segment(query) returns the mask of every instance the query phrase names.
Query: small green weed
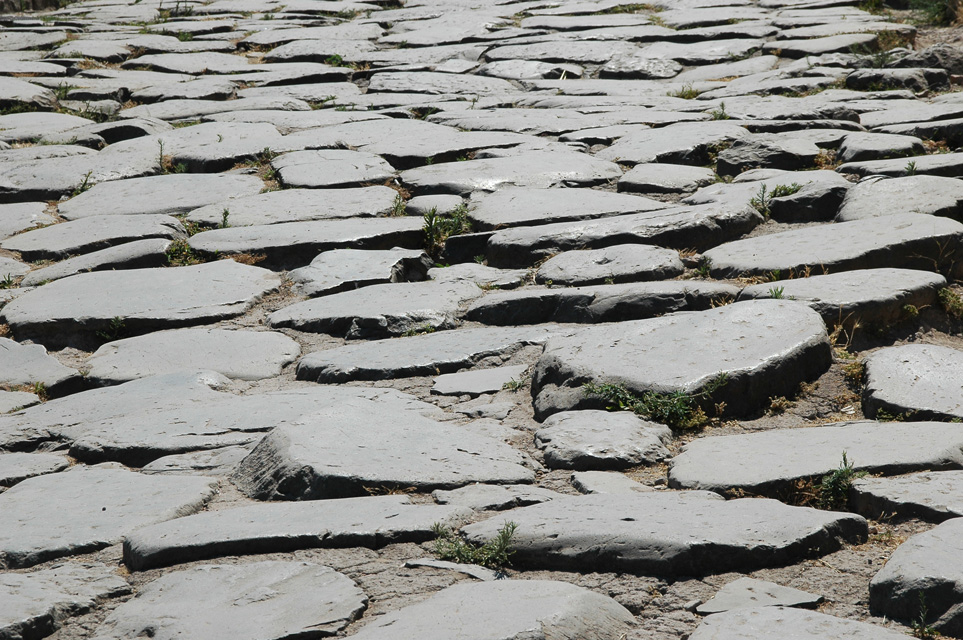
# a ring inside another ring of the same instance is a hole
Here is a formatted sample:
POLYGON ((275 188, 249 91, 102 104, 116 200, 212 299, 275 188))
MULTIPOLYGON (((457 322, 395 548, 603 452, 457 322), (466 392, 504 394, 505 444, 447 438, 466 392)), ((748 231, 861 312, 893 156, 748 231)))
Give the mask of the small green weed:
POLYGON ((750 199, 749 204, 761 214, 768 219, 771 213, 771 205, 774 198, 785 197, 796 193, 803 187, 795 182, 790 185, 777 185, 770 191, 765 183, 760 185, 760 189, 754 197, 750 199))
POLYGON ((685 84, 679 89, 674 91, 670 91, 665 94, 669 97, 674 97, 689 100, 694 99, 701 93, 690 84, 685 84))
POLYGON ((843 451, 841 464, 837 469, 823 477, 818 489, 817 507, 824 510, 841 511, 847 508, 849 500, 849 493, 855 480, 867 476, 867 471, 856 471, 847 456, 847 452, 843 451))
POLYGON ((187 32, 181 32, 177 34, 178 40, 182 42, 186 42, 194 40, 194 34, 187 32))
POLYGON ((776 299, 784 299, 784 286, 774 286, 769 289, 769 293, 771 298, 776 299))
POLYGON ((945 312, 951 317, 957 320, 963 319, 963 298, 953 290, 948 288, 943 288, 938 293, 938 299, 945 312))
POLYGON ((433 333, 437 330, 434 326, 426 324, 420 327, 414 328, 409 329, 402 334, 405 337, 409 337, 433 333))
POLYGON ((16 287, 17 283, 13 276, 9 273, 0 280, 0 289, 10 289, 16 287))
POLYGON ((124 317, 116 316, 111 319, 103 330, 96 332, 97 337, 106 342, 114 341, 125 337, 128 333, 125 324, 124 317))
POLYGON ((959 0, 910 0, 908 7, 916 13, 916 21, 920 24, 938 26, 949 26, 959 19, 961 11, 959 0))
POLYGON ((732 118, 727 114, 724 102, 721 102, 719 108, 709 111, 709 114, 712 118, 712 120, 727 120, 732 118))
POLYGON ((696 272, 699 277, 709 279, 712 265, 712 259, 703 255, 699 260, 696 272))
POLYGON ((220 226, 220 228, 227 228, 230 226, 229 221, 230 212, 228 208, 224 208, 222 212, 222 216, 220 226))
POLYGON ((398 217, 406 215, 406 202, 400 193, 395 195, 389 215, 393 217, 398 217))
POLYGON ((911 627, 913 631, 913 636, 920 639, 929 639, 941 637, 941 634, 934 628, 927 624, 928 612, 928 608, 925 601, 925 593, 921 590, 918 591, 919 607, 919 614, 917 618, 911 622, 911 627))
POLYGON ((444 214, 439 214, 434 207, 424 214, 423 238, 425 251, 435 258, 439 255, 449 237, 472 232, 471 222, 468 218, 468 206, 463 203, 444 214))
POLYGON ((166 256, 168 265, 173 267, 194 265, 204 262, 189 244, 187 240, 179 239, 171 242, 166 252, 166 256))
POLYGON ((514 522, 507 522, 498 532, 495 537, 481 545, 473 544, 462 539, 451 529, 436 522, 432 527, 432 532, 436 535, 435 546, 435 552, 441 559, 460 563, 480 565, 497 570, 510 564, 510 558, 514 551, 511 546, 514 535, 518 525, 514 522))
POLYGON ((523 389, 526 383, 526 379, 517 380, 514 378, 503 384, 502 389, 514 392, 518 392, 519 390, 523 389))
POLYGON ((905 165, 904 172, 904 176, 915 176, 917 169, 917 165, 915 161, 910 161, 905 165))
POLYGON ((72 192, 71 197, 75 197, 83 193, 89 189, 93 186, 90 181, 93 171, 91 170, 86 173, 80 185, 72 192))
POLYGON ((707 400, 719 389, 728 384, 728 375, 722 374, 704 387, 698 394, 687 394, 680 391, 669 393, 646 391, 640 395, 627 389, 623 384, 605 384, 587 383, 583 385, 585 393, 600 397, 607 402, 607 410, 629 410, 640 416, 666 425, 675 430, 681 430, 698 428, 708 424, 709 419, 699 405, 699 400, 707 400))

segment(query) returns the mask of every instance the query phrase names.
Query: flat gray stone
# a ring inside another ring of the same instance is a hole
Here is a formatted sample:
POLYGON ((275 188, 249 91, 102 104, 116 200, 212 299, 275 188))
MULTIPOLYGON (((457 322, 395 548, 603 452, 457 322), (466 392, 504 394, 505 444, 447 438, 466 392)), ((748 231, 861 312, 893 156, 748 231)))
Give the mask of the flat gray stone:
MULTIPOLYGON (((945 261, 944 251, 955 251, 963 240, 963 224, 944 218, 905 213, 890 216, 796 229, 728 243, 704 252, 704 256, 711 261, 710 274, 719 278, 761 275, 777 271, 783 274, 802 274, 807 268, 832 272, 889 267, 930 270, 945 261)), ((956 270, 954 265, 941 265, 956 270)))
POLYGON ((328 383, 336 383, 354 380, 377 380, 416 376, 428 376, 468 368, 488 356, 506 354, 528 345, 541 345, 552 335, 566 332, 557 326, 534 326, 530 327, 483 328, 438 332, 399 338, 389 341, 374 341, 352 344, 310 353, 300 360, 297 367, 297 379, 328 383))
POLYGON ((200 477, 150 477, 121 468, 75 467, 68 471, 35 477, 22 482, 0 495, 0 506, 5 514, 0 526, 0 564, 5 568, 25 567, 56 558, 90 552, 118 543, 128 533, 139 527, 190 514, 200 509, 215 494, 217 483, 212 479, 200 477), (37 504, 45 504, 45 509, 38 511, 37 504))
POLYGON ((300 354, 300 347, 294 340, 280 333, 263 331, 248 331, 205 328, 186 328, 151 333, 142 336, 114 341, 103 345, 87 360, 88 381, 100 385, 118 384, 139 378, 170 373, 203 369, 213 370, 229 378, 244 380, 257 380, 280 375, 281 369, 295 360, 300 354))
POLYGON ((506 486, 486 484, 471 484, 457 489, 449 490, 436 490, 432 492, 432 496, 438 504, 466 507, 476 511, 501 510, 545 502, 564 495, 538 487, 526 485, 512 485, 506 486))
POLYGON ((925 151, 921 140, 914 136, 890 134, 854 132, 847 134, 837 152, 837 159, 844 163, 849 162, 922 155, 925 151))
POLYGON ((511 186, 541 188, 558 187, 583 187, 596 185, 621 176, 622 172, 617 165, 586 154, 539 151, 530 151, 510 156, 431 165, 403 171, 400 178, 403 183, 417 193, 443 193, 466 194, 476 190, 492 191, 503 186, 511 186))
POLYGON ((478 191, 472 193, 468 216, 478 230, 492 230, 500 228, 592 219, 664 209, 667 205, 659 201, 642 197, 587 189, 543 189, 508 187, 489 193, 478 191))
POLYGON ((671 487, 720 491, 739 489, 756 494, 769 495, 788 488, 800 478, 820 478, 838 468, 844 451, 855 469, 877 474, 891 475, 926 470, 956 469, 963 467, 963 435, 955 425, 931 422, 883 423, 861 421, 834 425, 795 429, 779 429, 759 433, 701 438, 686 445, 681 453, 670 462, 669 483, 671 487))
POLYGON ((576 249, 597 249, 620 244, 647 244, 679 249, 704 249, 729 239, 735 239, 748 232, 764 219, 757 211, 747 205, 731 205, 723 203, 692 207, 679 206, 643 213, 620 215, 614 217, 580 222, 565 222, 497 231, 489 239, 486 254, 489 265, 499 267, 527 267, 542 259, 564 251, 576 249))
POLYGON ((470 75, 428 72, 381 72, 371 76, 368 91, 374 93, 388 92, 393 93, 403 93, 412 92, 428 94, 467 94, 481 96, 514 94, 521 92, 513 85, 504 79, 470 75))
POLYGON ((197 53, 167 53, 143 55, 122 64, 122 68, 145 68, 156 71, 197 75, 208 74, 222 74, 241 73, 254 70, 245 58, 228 54, 212 52, 197 53))
POLYGON ((527 365, 512 366, 484 369, 439 375, 435 380, 430 392, 439 395, 468 395, 474 397, 499 391, 507 384, 513 381, 520 382, 524 381, 523 373, 528 369, 527 365))
POLYGON ((854 640, 905 640, 908 636, 901 632, 854 620, 840 618, 816 612, 784 607, 757 607, 724 612, 707 617, 690 636, 690 640, 762 640, 775 637, 803 640, 822 640, 826 638, 850 638, 854 640))
POLYGON ((678 75, 683 68, 682 64, 670 58, 659 57, 644 50, 634 54, 615 56, 599 69, 599 78, 644 79, 667 79, 678 75))
POLYGON ((30 392, 16 391, 4 391, 0 393, 0 413, 8 413, 14 411, 18 411, 26 407, 39 403, 41 399, 35 394, 30 392))
POLYGON ((92 216, 150 214, 180 215, 206 205, 240 197, 258 194, 265 184, 256 176, 225 174, 202 175, 184 174, 170 174, 131 179, 98 184, 74 198, 58 205, 60 215, 69 221, 92 216))
POLYGON ((582 495, 559 498, 546 503, 515 509, 463 528, 467 540, 474 542, 490 539, 508 521, 517 523, 512 561, 519 566, 543 569, 626 572, 661 575, 701 575, 735 570, 747 571, 829 553, 839 548, 841 540, 858 541, 867 537, 867 522, 859 516, 788 506, 770 499, 739 499, 727 501, 712 493, 697 491, 582 495))
POLYGON ((271 97, 259 97, 239 98, 235 100, 212 100, 190 99, 185 100, 171 99, 144 105, 122 109, 118 114, 118 118, 148 118, 166 121, 177 121, 236 111, 263 110, 292 111, 310 111, 310 105, 303 101, 285 96, 271 97))
POLYGON ((216 229, 199 233, 189 239, 190 247, 208 256, 243 254, 264 255, 263 265, 291 269, 306 266, 320 253, 337 249, 384 250, 399 247, 415 249, 423 245, 423 219, 411 217, 328 219, 216 229))
POLYGON ((541 419, 560 411, 599 407, 600 400, 583 391, 584 383, 620 383, 635 394, 650 391, 696 393, 725 373, 729 381, 714 393, 711 402, 726 402, 726 411, 738 416, 751 413, 768 404, 770 397, 792 395, 802 381, 814 379, 830 366, 831 354, 824 324, 819 315, 799 302, 759 300, 739 303, 699 312, 671 314, 663 317, 589 328, 573 336, 550 339, 536 366, 532 386, 536 418, 541 419), (680 340, 687 345, 683 354, 677 348, 680 340))
POLYGON ((771 54, 787 58, 801 58, 839 52, 849 52, 852 47, 872 47, 877 39, 877 34, 847 34, 808 39, 794 40, 781 40, 765 43, 762 48, 763 54, 771 54))
POLYGON ((427 327, 434 330, 454 328, 456 314, 461 306, 482 295, 483 291, 474 282, 456 280, 449 282, 418 282, 377 285, 330 295, 294 304, 273 313, 268 317, 268 324, 274 328, 289 328, 301 331, 329 333, 333 335, 343 335, 349 338, 375 338, 401 335, 427 327))
POLYGON ((419 491, 454 488, 475 482, 502 484, 532 483, 535 473, 522 465, 528 460, 509 445, 474 433, 470 429, 441 423, 412 413, 398 415, 398 422, 370 402, 356 402, 307 414, 295 420, 281 421, 238 466, 233 476, 234 483, 248 495, 257 499, 312 500, 365 495, 365 487, 416 487, 419 491))
POLYGON ((380 157, 369 153, 340 149, 325 149, 310 151, 297 151, 279 156, 271 162, 277 172, 281 183, 286 187, 307 188, 355 187, 365 183, 380 183, 393 179, 395 170, 380 157))
POLYGON ((620 178, 618 184, 618 192, 663 193, 669 193, 692 192, 699 188, 716 182, 718 178, 713 170, 707 168, 682 165, 660 164, 638 164, 620 178))
POLYGON ((530 44, 511 44, 490 49, 485 52, 484 58, 489 62, 503 60, 530 60, 546 62, 589 64, 603 64, 618 55, 632 55, 640 51, 639 47, 632 43, 625 42, 557 40, 530 44))
POLYGON ((24 202, 22 203, 0 205, 0 238, 6 238, 30 228, 52 224, 57 220, 46 212, 47 206, 46 202, 24 202))
POLYGON ((538 268, 535 281, 542 284, 550 283, 563 286, 579 286, 670 279, 683 273, 684 267, 677 251, 647 245, 625 244, 594 250, 565 252, 549 259, 538 268))
POLYGON ((921 596, 925 601, 927 612, 926 624, 942 634, 958 637, 963 630, 963 618, 960 605, 963 600, 963 572, 960 561, 963 520, 956 518, 943 523, 928 531, 913 536, 894 551, 884 567, 871 579, 869 587, 869 604, 872 613, 907 622, 919 619, 921 596))
POLYGON ((333 635, 360 616, 369 599, 352 580, 329 567, 305 562, 289 561, 265 561, 242 565, 204 565, 166 574, 144 586, 135 597, 113 610, 92 634, 99 639, 139 637, 144 635, 163 640, 169 640, 194 633, 203 628, 210 639, 261 640, 265 638, 301 637, 321 637, 333 635), (203 600, 204 607, 195 606, 203 600))
POLYGON ((411 504, 407 495, 389 495, 324 501, 322 505, 312 502, 266 503, 205 512, 152 526, 143 527, 128 535, 124 543, 124 562, 133 571, 222 556, 295 551, 299 549, 353 547, 377 548, 393 543, 426 541, 433 537, 432 525, 457 526, 467 521, 472 512, 465 507, 418 504, 411 504))
POLYGON ((46 637, 58 629, 66 619, 86 613, 106 599, 129 594, 131 590, 127 582, 110 567, 97 563, 67 563, 30 573, 3 573, 0 577, 0 633, 11 640, 21 640, 46 637))
POLYGON ((249 452, 253 445, 238 445, 172 455, 158 458, 141 468, 140 472, 148 474, 201 475, 211 477, 223 477, 230 476, 236 466, 249 452))
POLYGON ((611 471, 576 471, 571 475, 572 486, 581 493, 586 494, 611 493, 627 493, 650 492, 655 490, 651 487, 640 483, 619 472, 611 471))
POLYGON ((526 287, 514 291, 492 292, 473 302, 464 313, 465 319, 491 325, 505 326, 551 322, 580 323, 616 322, 649 318, 679 311, 705 310, 724 300, 733 300, 738 293, 737 288, 723 283, 704 282, 665 281, 546 289, 526 287))
POLYGON ((413 559, 406 560, 404 565, 406 568, 423 567, 453 571, 464 574, 482 581, 490 581, 499 579, 504 576, 500 572, 477 565, 457 563, 439 560, 429 559, 413 559))
POLYGON ((783 133, 779 134, 757 134, 735 140, 730 147, 720 152, 716 159, 716 170, 720 176, 734 176, 752 168, 766 168, 793 171, 813 166, 820 152, 819 147, 812 141, 790 137, 791 134, 783 133))
POLYGON ((737 300, 781 297, 807 303, 822 316, 827 325, 861 323, 865 326, 887 327, 906 317, 904 307, 910 305, 919 309, 936 303, 939 290, 946 286, 946 279, 936 273, 904 269, 865 269, 747 286, 739 294, 737 300))
POLYGON ((594 410, 557 413, 546 419, 541 428, 535 434, 535 445, 544 452, 546 466, 553 468, 583 470, 620 469, 640 465, 650 465, 669 457, 669 452, 665 445, 671 441, 672 435, 671 430, 663 425, 642 420, 628 412, 610 412, 594 410))
POLYGON ((841 173, 852 173, 860 176, 881 175, 892 177, 901 177, 913 175, 929 175, 955 178, 963 175, 963 153, 932 154, 905 158, 851 162, 844 163, 836 169, 841 173))
POLYGON ((350 637, 357 640, 374 640, 404 637, 426 640, 482 640, 486 638, 520 638, 536 634, 546 637, 562 637, 566 634, 587 640, 617 640, 627 632, 635 619, 630 612, 609 597, 569 583, 538 580, 498 580, 488 582, 464 583, 451 586, 424 601, 374 619, 350 637), (497 610, 498 616, 490 615, 497 610))
POLYGON ((0 384, 11 387, 32 386, 39 383, 52 393, 57 394, 77 381, 78 372, 62 364, 48 353, 41 345, 24 345, 8 338, 0 337, 0 384))
POLYGON ((572 78, 580 78, 583 74, 582 66, 571 64, 563 64, 524 60, 505 60, 485 64, 478 68, 477 73, 480 75, 508 79, 520 80, 525 79, 551 79, 563 77, 572 78))
POLYGON ((908 212, 950 217, 958 220, 963 219, 960 210, 963 203, 963 179, 921 175, 890 178, 873 177, 865 178, 851 188, 841 205, 836 217, 837 223, 904 213, 908 212))
POLYGON ((677 124, 654 129, 646 130, 620 138, 617 142, 596 154, 597 158, 631 164, 652 163, 666 163, 688 165, 703 165, 709 163, 709 149, 715 145, 731 142, 750 135, 743 127, 726 122, 707 122, 677 124))
POLYGON ((171 240, 157 238, 130 242, 110 247, 64 260, 47 267, 36 269, 27 274, 20 283, 22 287, 43 285, 52 281, 86 272, 120 269, 137 269, 168 266, 169 260, 167 252, 171 245, 171 240))
POLYGON ((189 213, 186 220, 206 226, 221 226, 224 219, 224 209, 228 210, 228 225, 233 227, 352 217, 366 217, 383 216, 391 212, 397 192, 385 186, 330 190, 287 189, 222 201, 195 209, 189 213))
POLYGON ((53 108, 56 103, 56 97, 53 91, 21 79, 3 77, 0 81, 0 103, 8 105, 13 104, 26 104, 34 108, 46 109, 53 108))
POLYGON ((963 381, 963 352, 953 348, 936 345, 907 344, 882 349, 871 354, 865 360, 865 384, 863 394, 863 406, 866 417, 874 418, 882 410, 894 415, 904 415, 916 420, 940 420, 963 419, 963 400, 958 391, 963 381))
POLYGON ((963 502, 960 498, 963 487, 963 471, 943 471, 941 472, 920 473, 894 478, 863 478, 855 481, 850 499, 854 510, 869 517, 877 517, 883 514, 896 514, 902 518, 917 518, 932 522, 941 522, 948 519, 963 516, 963 502))
POLYGON ((2 453, 0 457, 0 487, 9 487, 31 477, 62 471, 70 465, 65 456, 43 453, 2 453))
POLYGON ((520 269, 499 269, 472 262, 466 262, 443 267, 436 266, 428 270, 428 279, 439 282, 462 281, 470 281, 475 283, 484 290, 497 289, 514 289, 520 287, 527 281, 528 275, 527 271, 520 269))
POLYGON ((125 215, 95 216, 49 226, 19 234, 3 241, 0 247, 9 251, 19 252, 22 258, 29 261, 56 259, 62 259, 73 255, 84 254, 135 241, 150 239, 160 239, 169 240, 185 238, 186 234, 180 222, 170 215, 156 214, 139 216, 125 215))
POLYGON ((312 297, 327 295, 371 285, 425 280, 432 260, 422 250, 394 248, 380 251, 366 251, 354 249, 340 249, 321 253, 308 266, 293 270, 287 276, 295 283, 294 290, 298 293, 312 297))
POLYGON ((743 577, 726 584, 708 601, 697 607, 696 612, 702 615, 709 615, 739 609, 769 606, 814 608, 823 601, 825 597, 766 581, 743 577))
POLYGON ((231 259, 214 262, 182 267, 84 273, 58 280, 24 294, 3 308, 3 317, 19 338, 32 337, 49 346, 66 344, 74 340, 91 340, 97 332, 109 331, 119 317, 123 330, 136 334, 162 329, 215 322, 242 314, 262 296, 279 287, 280 277, 262 268, 239 264, 231 259))
POLYGON ((15 113, 0 116, 0 141, 11 143, 18 142, 28 142, 50 133, 67 131, 85 125, 90 124, 90 120, 78 116, 58 113, 29 112, 25 113, 15 113))

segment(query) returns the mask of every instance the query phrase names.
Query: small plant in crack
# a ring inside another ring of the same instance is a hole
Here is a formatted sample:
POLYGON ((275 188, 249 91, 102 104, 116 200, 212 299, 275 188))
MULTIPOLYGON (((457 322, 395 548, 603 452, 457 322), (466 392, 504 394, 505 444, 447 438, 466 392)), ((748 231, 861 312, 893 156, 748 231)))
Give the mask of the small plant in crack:
POLYGON ((518 525, 514 522, 507 522, 498 531, 495 537, 480 545, 463 540, 451 529, 436 522, 432 527, 432 531, 435 535, 435 552, 440 559, 467 564, 476 564, 497 570, 510 564, 510 558, 514 553, 512 542, 518 525))
POLYGON ((424 213, 423 240, 425 251, 433 257, 439 256, 447 241, 451 236, 469 233, 473 230, 468 215, 468 206, 463 203, 443 215, 439 213, 435 207, 424 213))
POLYGON ((728 374, 721 374, 704 386, 702 390, 694 394, 689 394, 679 391, 668 393, 649 391, 639 394, 629 390, 624 385, 605 383, 587 383, 582 386, 585 393, 599 397, 607 403, 606 408, 611 411, 622 410, 632 411, 641 417, 665 424, 674 430, 682 430, 699 428, 709 423, 709 418, 699 405, 700 401, 707 401, 720 389, 728 383, 728 374))
POLYGON ((852 462, 848 459, 847 452, 843 451, 841 464, 837 469, 824 476, 818 488, 818 497, 816 505, 820 509, 836 511, 841 511, 847 509, 849 502, 849 494, 855 480, 867 476, 867 471, 856 471, 852 462))

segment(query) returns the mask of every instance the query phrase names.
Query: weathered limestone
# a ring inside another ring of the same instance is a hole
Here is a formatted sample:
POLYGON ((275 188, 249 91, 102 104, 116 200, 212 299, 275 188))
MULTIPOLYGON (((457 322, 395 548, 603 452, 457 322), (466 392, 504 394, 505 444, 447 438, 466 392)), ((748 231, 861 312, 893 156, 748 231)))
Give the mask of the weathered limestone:
POLYGON ((963 400, 958 392, 963 378, 963 352, 953 348, 935 345, 908 344, 883 349, 870 354, 865 360, 865 385, 863 393, 863 405, 866 416, 871 418, 876 417, 882 412, 897 416, 908 416, 915 420, 945 420, 963 418, 963 400))
POLYGON ((643 421, 630 412, 609 413, 604 411, 590 410, 557 413, 546 419, 541 429, 535 433, 535 445, 544 451, 546 465, 552 468, 583 470, 619 469, 642 464, 652 464, 668 457, 669 453, 665 446, 673 437, 669 428, 657 423, 643 421))
POLYGON ((963 486, 963 471, 942 471, 940 472, 919 473, 893 478, 862 478, 854 481, 854 489, 850 498, 854 510, 869 517, 895 513, 901 517, 912 517, 934 522, 941 522, 948 519, 963 516, 963 503, 960 499, 960 491, 963 486))

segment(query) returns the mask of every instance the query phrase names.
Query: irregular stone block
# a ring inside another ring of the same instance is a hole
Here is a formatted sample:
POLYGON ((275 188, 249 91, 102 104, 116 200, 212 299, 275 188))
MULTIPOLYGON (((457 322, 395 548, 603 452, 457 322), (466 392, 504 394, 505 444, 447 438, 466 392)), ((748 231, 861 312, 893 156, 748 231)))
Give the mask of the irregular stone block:
POLYGON ((882 411, 898 416, 908 416, 915 420, 940 420, 963 419, 963 401, 958 390, 963 382, 963 351, 937 345, 908 344, 882 349, 871 354, 865 360, 865 383, 863 393, 863 409, 867 417, 874 418, 882 411))
POLYGON ((854 510, 869 517, 879 517, 883 514, 895 514, 903 518, 918 518, 932 522, 941 522, 948 519, 963 516, 963 502, 960 498, 963 493, 963 471, 945 471, 941 472, 920 473, 894 478, 863 478, 855 481, 850 497, 850 502, 854 510))
POLYGON ((672 433, 668 427, 657 423, 644 421, 629 412, 612 413, 595 410, 556 413, 549 417, 535 434, 535 445, 543 450, 546 465, 552 468, 583 470, 620 469, 643 464, 653 464, 668 457, 669 453, 665 445, 671 441, 672 433))

